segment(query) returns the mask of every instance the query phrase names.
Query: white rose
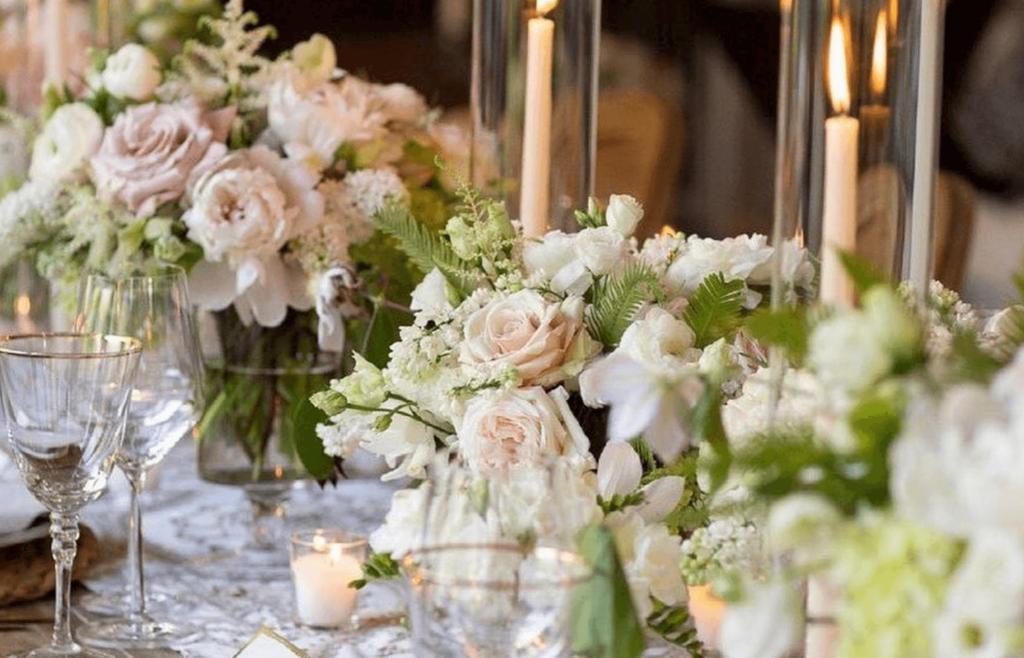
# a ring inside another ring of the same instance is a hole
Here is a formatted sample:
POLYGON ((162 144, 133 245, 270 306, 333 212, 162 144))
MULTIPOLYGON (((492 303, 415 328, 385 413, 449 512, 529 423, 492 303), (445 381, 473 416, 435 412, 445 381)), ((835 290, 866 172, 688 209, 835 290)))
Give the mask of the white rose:
POLYGON ((58 182, 62 181, 77 182, 84 180, 86 163, 99 149, 104 133, 103 121, 92 108, 83 103, 73 103, 59 107, 50 118, 34 142, 29 174, 30 180, 58 182))
POLYGON ((518 467, 544 464, 548 459, 561 456, 572 447, 572 441, 562 423, 558 409, 548 394, 540 386, 510 390, 496 399, 482 395, 470 401, 458 429, 459 443, 464 456, 471 467, 486 473, 502 474, 518 467))
POLYGON ((634 197, 627 195, 611 195, 605 217, 608 226, 624 237, 628 238, 632 236, 644 214, 641 204, 634 197))
POLYGON ((803 625, 799 605, 791 588, 781 583, 753 583, 745 601, 731 604, 727 607, 721 623, 720 638, 720 648, 725 658, 782 658, 802 637, 803 625))
POLYGON ((597 477, 599 494, 607 500, 616 495, 622 496, 630 493, 636 489, 640 484, 643 472, 642 466, 639 456, 630 444, 623 442, 611 442, 606 445, 602 451, 598 463, 597 477))
POLYGON ((527 274, 531 275, 539 273, 549 280, 554 291, 582 295, 589 287, 594 277, 577 257, 575 246, 575 237, 559 231, 551 231, 539 238, 526 241, 523 252, 523 259, 527 274))
POLYGON ((571 298, 561 303, 552 303, 533 290, 525 289, 503 298, 498 298, 472 314, 466 322, 459 361, 468 364, 482 364, 505 365, 515 367, 523 385, 538 384, 544 386, 553 385, 565 378, 564 368, 573 356, 574 345, 579 337, 587 331, 582 325, 583 303, 579 298, 571 298))
POLYGON ((661 307, 651 307, 642 319, 629 326, 623 335, 617 350, 628 355, 635 360, 657 369, 675 370, 680 363, 696 363, 701 357, 701 351, 695 347, 696 336, 689 326, 661 307))
POLYGON ((135 43, 127 43, 108 58, 101 76, 102 85, 114 96, 141 101, 149 98, 160 84, 162 78, 159 59, 145 47, 135 43))
POLYGON ((603 227, 584 229, 574 236, 574 245, 577 259, 591 272, 596 275, 607 274, 619 269, 629 256, 628 244, 625 238, 617 231, 607 226, 603 227))
POLYGON ((333 42, 327 37, 317 32, 309 39, 294 46, 291 53, 293 61, 301 73, 305 75, 311 80, 322 82, 330 79, 337 65, 336 51, 333 42))

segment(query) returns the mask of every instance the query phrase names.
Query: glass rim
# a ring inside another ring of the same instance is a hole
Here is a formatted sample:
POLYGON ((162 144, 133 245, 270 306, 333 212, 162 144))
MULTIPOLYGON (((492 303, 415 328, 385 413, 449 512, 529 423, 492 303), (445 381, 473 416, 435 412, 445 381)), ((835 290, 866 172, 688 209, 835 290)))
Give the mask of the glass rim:
POLYGON ((368 537, 359 533, 338 528, 311 528, 292 532, 290 536, 290 545, 319 550, 314 539, 321 536, 327 542, 324 546, 339 546, 344 550, 368 546, 368 537))
POLYGON ((82 359, 82 360, 123 357, 141 353, 143 349, 142 342, 136 338, 122 335, 87 332, 82 333, 74 332, 38 332, 22 334, 6 334, 0 335, 0 354, 16 357, 50 359, 82 359), (79 351, 49 352, 12 347, 11 343, 32 339, 48 339, 50 338, 64 338, 90 340, 99 340, 117 345, 118 350, 109 352, 91 352, 79 351))
POLYGON ((180 277, 187 279, 187 272, 184 267, 171 263, 158 263, 149 266, 133 268, 136 273, 130 270, 122 273, 111 273, 98 270, 88 270, 83 275, 83 282, 89 278, 96 278, 111 281, 140 280, 149 279, 168 279, 180 277), (146 275, 146 271, 152 272, 146 275))
POLYGON ((584 583, 593 576, 593 569, 581 554, 571 550, 549 546, 525 547, 517 544, 501 543, 454 543, 426 547, 412 550, 399 561, 402 566, 409 574, 415 586, 422 584, 500 590, 536 590, 558 586, 574 586, 584 583), (416 561, 417 557, 464 550, 492 550, 505 553, 517 553, 525 559, 534 556, 551 560, 560 564, 576 568, 579 572, 539 579, 532 583, 525 583, 516 579, 512 582, 489 579, 477 579, 461 577, 438 579, 433 569, 423 566, 416 561))

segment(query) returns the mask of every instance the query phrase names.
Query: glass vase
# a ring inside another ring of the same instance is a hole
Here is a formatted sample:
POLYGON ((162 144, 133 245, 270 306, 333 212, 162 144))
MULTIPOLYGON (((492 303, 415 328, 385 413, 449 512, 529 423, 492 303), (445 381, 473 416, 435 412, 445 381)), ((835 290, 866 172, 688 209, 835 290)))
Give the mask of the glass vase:
POLYGON ((244 324, 232 309, 208 314, 204 319, 204 345, 209 403, 198 430, 198 465, 201 478, 209 482, 242 487, 251 507, 252 519, 250 543, 252 548, 275 554, 284 565, 287 536, 285 507, 295 482, 309 477, 298 458, 295 441, 295 422, 297 410, 313 393, 325 389, 332 378, 340 375, 341 353, 320 350, 317 343, 317 317, 315 311, 299 312, 291 310, 281 326, 271 328, 244 324))
MULTIPOLYGON (((910 280, 923 292, 932 275, 931 251, 939 126, 944 4, 943 0, 784 0, 782 7, 781 55, 777 144, 774 244, 795 242, 821 257, 820 298, 827 302, 853 302, 852 287, 839 262, 838 251, 852 252, 870 261, 895 280, 910 280)), ((776 259, 776 303, 784 299, 785 287, 782 259, 776 259)))
POLYGON ((471 92, 472 145, 470 171, 473 185, 505 199, 510 216, 520 218, 528 234, 537 234, 543 228, 573 229, 573 210, 585 207, 593 194, 595 173, 598 70, 601 0, 473 0, 471 92))

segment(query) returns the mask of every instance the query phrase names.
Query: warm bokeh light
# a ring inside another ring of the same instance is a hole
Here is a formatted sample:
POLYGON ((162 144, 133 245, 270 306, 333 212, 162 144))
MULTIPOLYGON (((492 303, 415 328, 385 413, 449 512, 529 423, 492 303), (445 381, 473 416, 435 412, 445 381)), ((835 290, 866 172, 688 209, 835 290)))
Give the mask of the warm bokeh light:
POLYGON ((558 0, 537 0, 536 5, 536 10, 540 15, 544 15, 548 13, 554 9, 558 5, 558 0))
POLYGON ((870 82, 871 93, 878 98, 885 93, 887 74, 887 25, 886 12, 882 11, 877 18, 873 49, 870 82))
POLYGON ((831 30, 829 48, 828 77, 828 85, 831 102, 834 110, 837 114, 847 114, 851 106, 851 97, 847 61, 845 32, 839 20, 833 19, 831 30))
POLYGON ((15 299, 14 306, 15 315, 26 317, 30 315, 31 309, 31 299, 26 295, 20 295, 15 299))

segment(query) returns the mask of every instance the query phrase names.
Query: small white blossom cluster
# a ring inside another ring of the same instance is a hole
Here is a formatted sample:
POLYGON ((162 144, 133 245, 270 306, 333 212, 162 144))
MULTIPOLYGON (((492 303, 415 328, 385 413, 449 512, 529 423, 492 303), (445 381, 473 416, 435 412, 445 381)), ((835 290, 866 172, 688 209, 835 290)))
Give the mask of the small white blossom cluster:
POLYGON ((684 577, 689 585, 699 585, 718 582, 729 578, 758 572, 762 562, 762 540, 758 528, 743 516, 725 515, 713 519, 704 527, 699 528, 683 542, 682 548, 686 557, 681 565, 684 577))

